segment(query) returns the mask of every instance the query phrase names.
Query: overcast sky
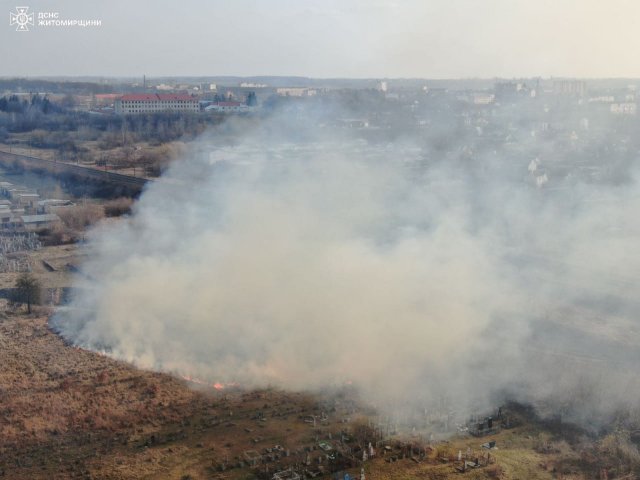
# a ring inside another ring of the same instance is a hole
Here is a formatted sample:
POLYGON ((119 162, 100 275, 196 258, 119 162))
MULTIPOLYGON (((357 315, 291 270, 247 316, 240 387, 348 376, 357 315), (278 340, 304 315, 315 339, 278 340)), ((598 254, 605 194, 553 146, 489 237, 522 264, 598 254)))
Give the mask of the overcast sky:
POLYGON ((167 2, 146 0, 23 0, 0 0, 3 21, 0 27, 0 76, 55 75, 139 76, 182 75, 296 75, 316 77, 419 77, 428 78, 550 76, 612 77, 640 77, 640 0, 187 0, 167 2), (38 13, 57 12, 60 20, 101 20, 101 27, 38 26, 38 13), (35 25, 27 32, 19 32, 8 22, 17 5, 29 6, 29 13, 35 13, 35 25))

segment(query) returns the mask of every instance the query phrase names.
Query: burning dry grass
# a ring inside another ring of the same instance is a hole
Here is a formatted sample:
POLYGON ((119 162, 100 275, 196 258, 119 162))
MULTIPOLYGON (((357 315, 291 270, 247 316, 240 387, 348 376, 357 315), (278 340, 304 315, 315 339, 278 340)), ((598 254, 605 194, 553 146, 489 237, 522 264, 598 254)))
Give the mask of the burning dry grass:
MULTIPOLYGON (((314 462, 321 453, 317 448, 319 438, 336 438, 345 427, 356 438, 360 427, 366 425, 356 413, 346 425, 341 412, 334 412, 329 419, 315 425, 303 421, 311 415, 318 417, 325 407, 316 398, 300 393, 286 393, 270 390, 247 392, 232 387, 218 391, 212 386, 202 386, 162 374, 142 371, 100 355, 69 346, 47 328, 46 318, 6 314, 0 320, 0 444, 0 472, 13 479, 56 478, 102 478, 107 479, 156 478, 160 479, 243 478, 257 474, 259 478, 271 478, 262 469, 269 468, 274 472, 282 461, 299 461, 309 454, 314 462), (260 466, 259 473, 244 463, 244 453, 251 449, 263 454, 276 445, 291 452, 291 457, 260 466)), ((418 460, 403 456, 394 461, 382 455, 364 464, 370 479, 424 479, 513 479, 548 480, 565 474, 565 478, 589 479, 614 458, 624 459, 627 471, 638 458, 637 450, 628 437, 613 435, 596 442, 571 445, 524 417, 519 426, 485 438, 455 437, 446 442, 434 444, 425 457, 418 460), (462 474, 455 470, 458 452, 469 452, 474 456, 493 459, 462 474), (499 448, 488 452, 479 444, 495 439, 499 448)), ((352 476, 359 474, 359 468, 351 468, 352 476)), ((611 474, 624 472, 619 466, 611 474)))
POLYGON ((308 425, 298 419, 298 415, 315 412, 319 408, 308 395, 267 391, 246 393, 226 389, 224 394, 211 387, 205 393, 194 390, 195 385, 164 374, 142 371, 104 356, 69 346, 48 329, 46 318, 8 314, 0 322, 0 413, 0 474, 4 472, 10 478, 69 478, 80 476, 95 478, 179 478, 188 473, 195 478, 209 478, 217 465, 235 463, 245 450, 272 447, 276 444, 293 446, 313 442, 308 425))
MULTIPOLYGON (((366 422, 360 413, 332 414, 330 420, 314 425, 303 420, 312 416, 319 418, 322 408, 317 397, 299 393, 286 393, 271 390, 244 392, 234 386, 202 385, 163 374, 143 371, 101 355, 69 346, 49 330, 45 316, 27 316, 4 312, 0 317, 0 448, 0 475, 14 479, 64 478, 126 479, 135 478, 180 479, 188 475, 192 478, 247 478, 257 472, 246 464, 242 465, 244 452, 252 449, 262 453, 277 444, 290 451, 294 462, 305 458, 305 447, 316 458, 318 440, 346 429, 354 435, 366 422)), ((545 480, 559 477, 580 479, 595 478, 602 468, 609 468, 610 478, 638 468, 638 449, 627 435, 611 435, 600 442, 590 441, 567 443, 562 436, 547 430, 525 415, 516 424, 521 426, 482 439, 463 437, 434 445, 428 456, 418 462, 406 458, 391 462, 379 457, 365 464, 369 478, 382 479, 426 478, 519 479, 545 480), (490 451, 495 463, 460 474, 455 469, 457 452, 470 450, 479 455, 486 453, 479 445, 489 440, 496 440, 500 449, 490 451)), ((65 266, 76 259, 78 252, 70 246, 46 248, 32 254, 38 275, 46 286, 66 284, 65 266), (44 258, 55 271, 47 271, 41 264, 44 258)), ((277 461, 266 466, 274 471, 277 461)), ((349 471, 357 476, 359 467, 349 471)))

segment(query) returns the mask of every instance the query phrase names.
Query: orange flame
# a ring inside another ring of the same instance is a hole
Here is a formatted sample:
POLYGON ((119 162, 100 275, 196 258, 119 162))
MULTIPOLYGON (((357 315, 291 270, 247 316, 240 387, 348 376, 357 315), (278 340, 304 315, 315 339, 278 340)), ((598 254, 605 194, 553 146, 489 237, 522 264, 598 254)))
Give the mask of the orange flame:
POLYGON ((235 383, 227 383, 227 384, 219 382, 210 383, 196 377, 192 377, 188 375, 180 375, 183 379, 191 383, 196 383, 194 384, 202 385, 213 388, 218 391, 223 390, 227 387, 231 386, 231 387, 239 385, 235 383))

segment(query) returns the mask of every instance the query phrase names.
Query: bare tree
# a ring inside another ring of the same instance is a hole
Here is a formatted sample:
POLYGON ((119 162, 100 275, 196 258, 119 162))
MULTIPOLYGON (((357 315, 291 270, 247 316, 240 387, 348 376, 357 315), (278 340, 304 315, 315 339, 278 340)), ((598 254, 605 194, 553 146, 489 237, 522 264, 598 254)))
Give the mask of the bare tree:
POLYGON ((17 278, 15 286, 15 300, 20 303, 26 304, 28 313, 31 314, 31 305, 39 303, 41 289, 39 281, 30 273, 23 273, 17 278))

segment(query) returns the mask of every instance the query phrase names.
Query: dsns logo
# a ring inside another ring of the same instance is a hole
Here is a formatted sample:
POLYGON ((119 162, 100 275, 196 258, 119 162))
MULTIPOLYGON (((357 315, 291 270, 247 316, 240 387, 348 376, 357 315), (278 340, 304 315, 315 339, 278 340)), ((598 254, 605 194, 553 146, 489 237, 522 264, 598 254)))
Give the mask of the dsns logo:
POLYGON ((10 26, 17 25, 16 31, 29 31, 28 25, 34 25, 34 14, 29 12, 29 7, 15 7, 15 13, 10 11, 10 26))

